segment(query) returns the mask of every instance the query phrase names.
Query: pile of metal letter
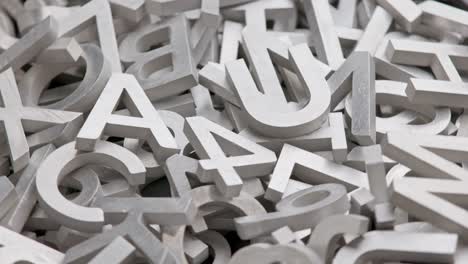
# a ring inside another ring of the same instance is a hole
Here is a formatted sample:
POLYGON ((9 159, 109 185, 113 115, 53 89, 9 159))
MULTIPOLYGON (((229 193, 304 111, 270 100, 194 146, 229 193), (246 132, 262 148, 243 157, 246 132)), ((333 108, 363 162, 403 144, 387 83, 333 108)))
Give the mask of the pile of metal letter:
POLYGON ((419 264, 468 264, 468 0, 34 0, 0 0, 0 264, 72 264, 80 263, 103 264, 419 264))

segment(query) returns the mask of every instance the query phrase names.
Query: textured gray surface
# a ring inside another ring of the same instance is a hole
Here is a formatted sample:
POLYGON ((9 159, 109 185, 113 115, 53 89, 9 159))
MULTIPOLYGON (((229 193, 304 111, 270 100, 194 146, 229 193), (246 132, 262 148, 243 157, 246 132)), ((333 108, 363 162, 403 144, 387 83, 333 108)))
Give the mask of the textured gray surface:
POLYGON ((468 46, 468 1, 391 0, 0 0, 0 263, 101 263, 260 264, 285 263, 292 264, 445 263, 468 264, 468 113, 468 46))

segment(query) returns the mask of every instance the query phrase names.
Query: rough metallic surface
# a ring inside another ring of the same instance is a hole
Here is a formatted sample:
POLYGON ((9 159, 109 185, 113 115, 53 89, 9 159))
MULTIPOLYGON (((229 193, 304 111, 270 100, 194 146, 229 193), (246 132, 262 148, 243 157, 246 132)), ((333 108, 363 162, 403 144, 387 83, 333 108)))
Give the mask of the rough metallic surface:
POLYGON ((468 97, 468 0, 0 0, 0 264, 26 263, 53 264, 79 263, 162 264, 299 264, 333 264, 468 263, 468 97))

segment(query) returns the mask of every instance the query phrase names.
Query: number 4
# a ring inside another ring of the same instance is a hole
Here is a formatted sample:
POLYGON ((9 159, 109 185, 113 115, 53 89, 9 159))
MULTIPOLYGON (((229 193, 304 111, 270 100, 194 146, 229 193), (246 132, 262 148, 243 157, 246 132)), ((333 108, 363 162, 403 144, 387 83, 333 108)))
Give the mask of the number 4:
POLYGON ((201 182, 214 182, 220 191, 227 197, 234 197, 239 195, 242 187, 242 182, 241 178, 248 178, 268 175, 272 172, 276 161, 276 156, 274 152, 243 137, 203 117, 191 117, 186 119, 184 130, 190 142, 200 159, 197 174, 201 182))

